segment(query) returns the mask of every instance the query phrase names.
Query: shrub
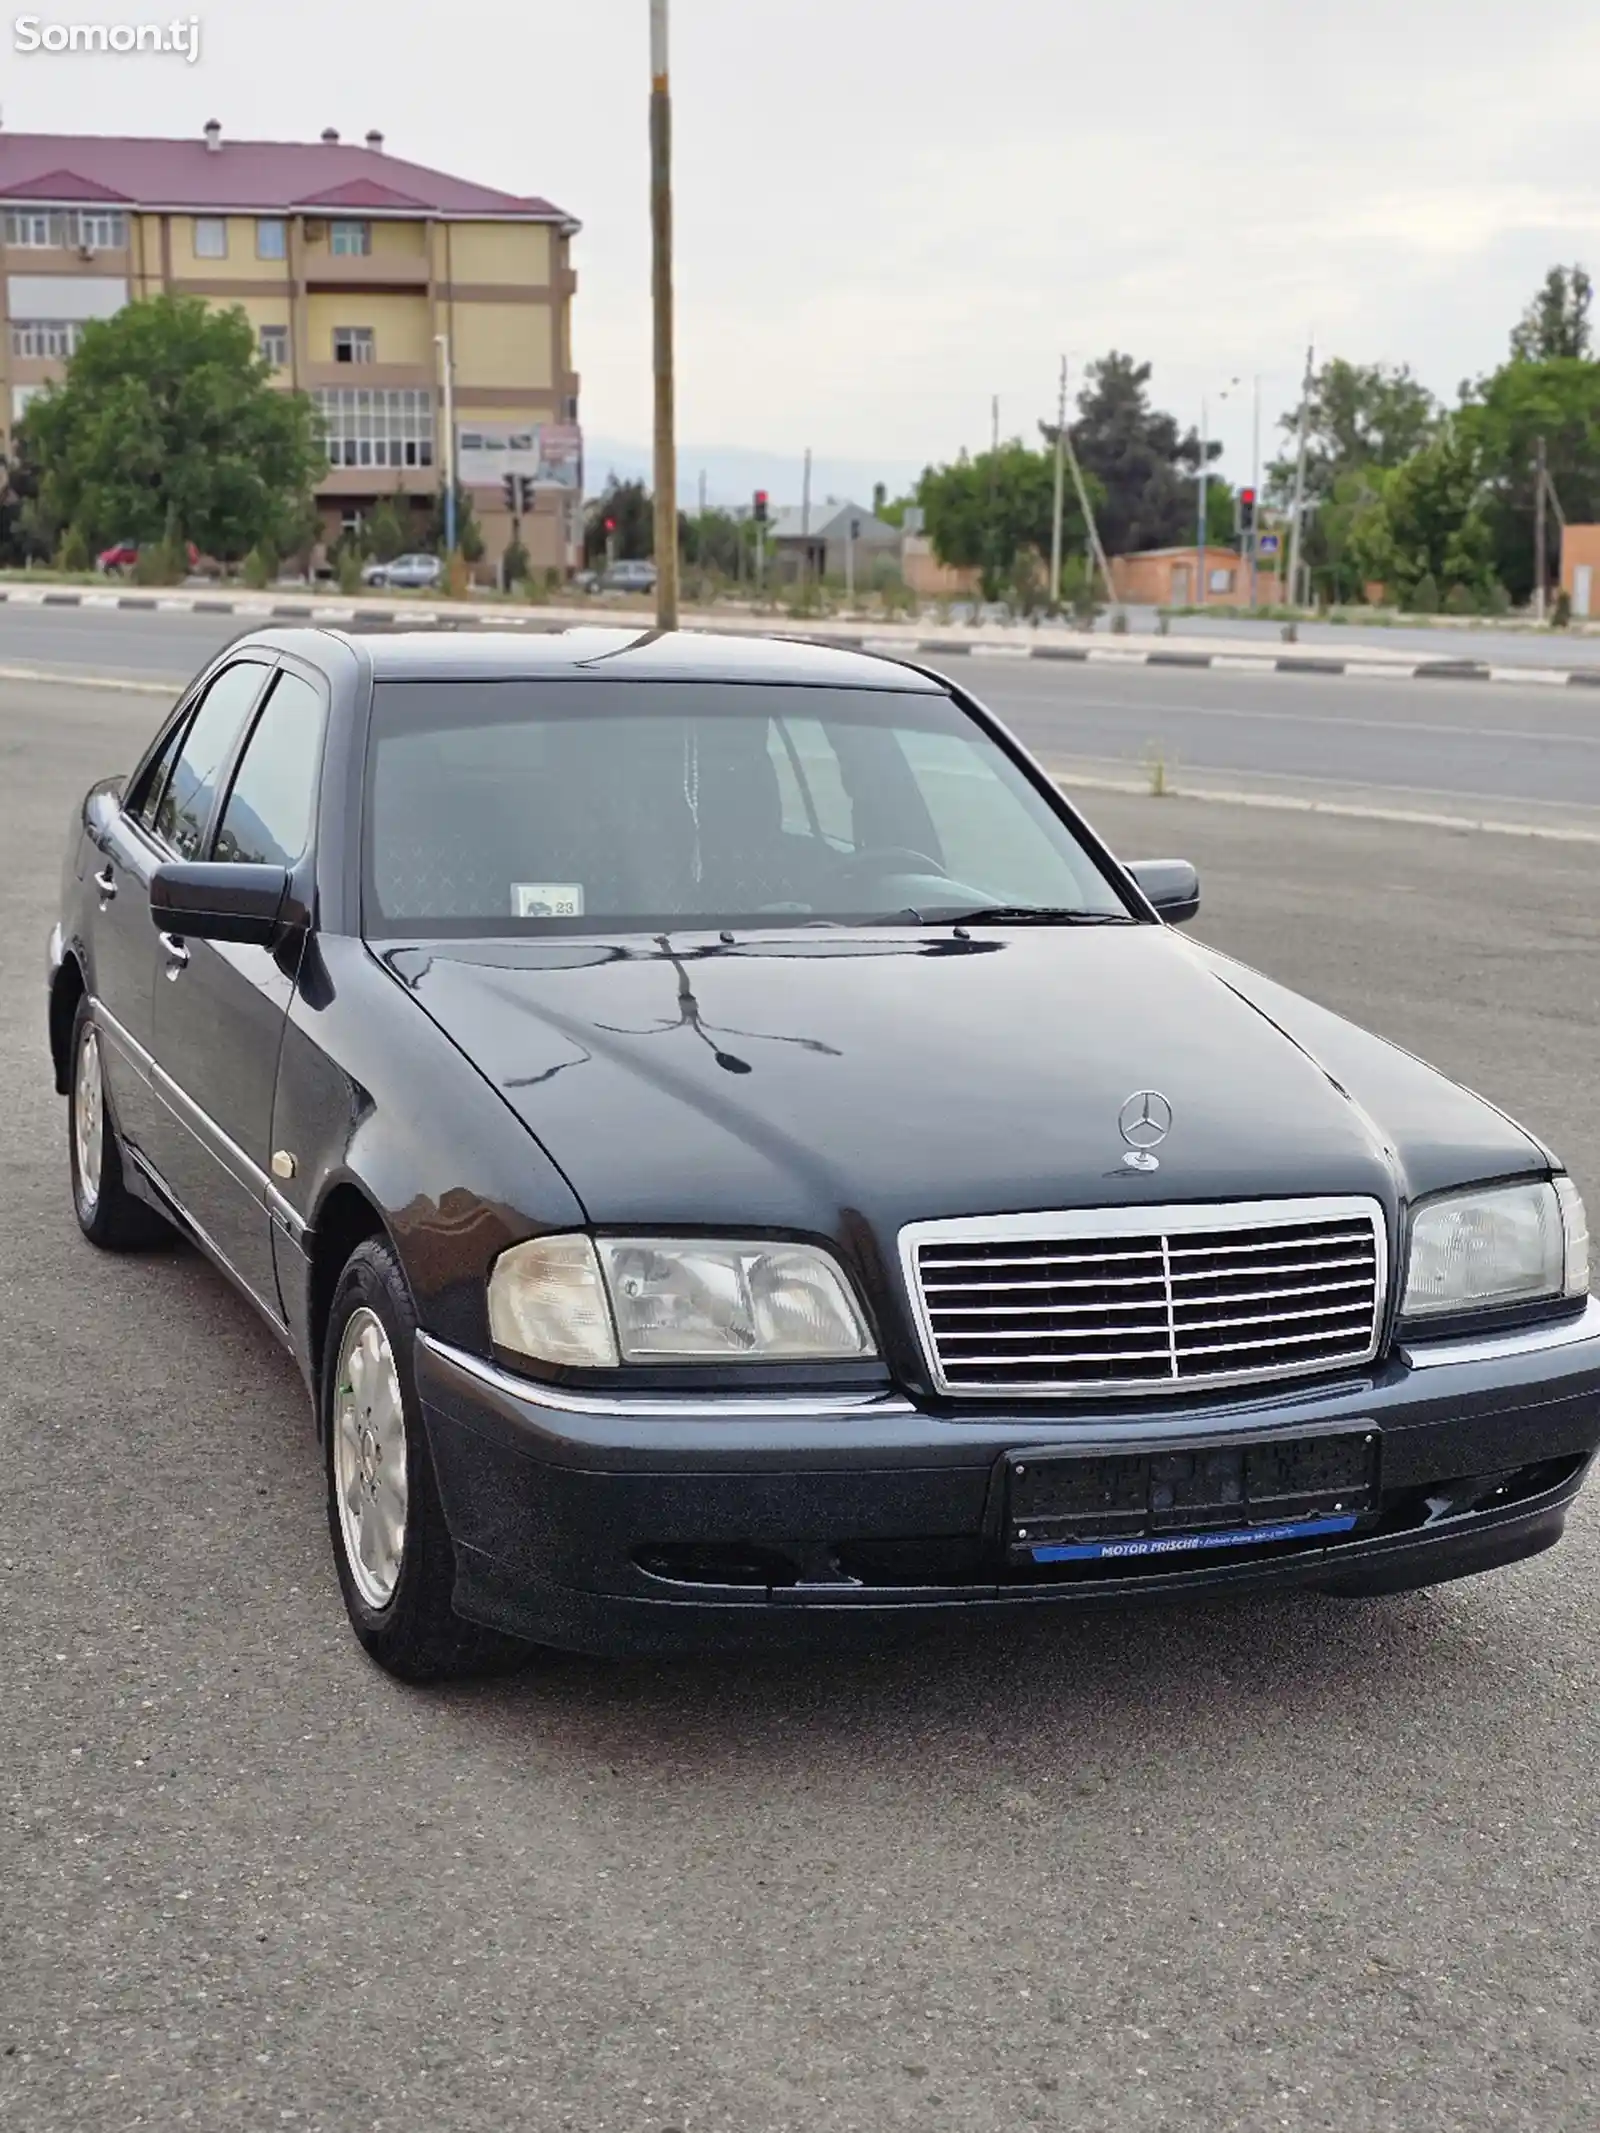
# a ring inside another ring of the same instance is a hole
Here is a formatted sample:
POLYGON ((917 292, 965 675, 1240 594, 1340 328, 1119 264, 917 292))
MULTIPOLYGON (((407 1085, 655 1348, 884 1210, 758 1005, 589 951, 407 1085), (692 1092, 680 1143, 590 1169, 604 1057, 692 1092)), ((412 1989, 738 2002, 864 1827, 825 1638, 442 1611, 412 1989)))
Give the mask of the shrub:
POLYGON ((158 543, 141 545, 133 567, 134 581, 141 586, 152 587, 169 586, 180 583, 186 573, 187 557, 183 548, 164 540, 158 543))
POLYGON ((56 558, 56 567, 63 572, 74 573, 87 572, 93 565, 87 541, 80 528, 74 525, 68 527, 60 543, 56 558))
POLYGON ((267 544, 259 544, 246 555, 242 567, 242 575, 245 585, 251 590, 264 590, 272 583, 277 573, 277 559, 267 544))
POLYGON ((1551 611, 1550 626, 1557 629, 1566 629, 1571 623, 1571 603, 1570 594, 1563 588, 1557 592, 1551 611))
POLYGON ((531 567, 530 557, 524 544, 519 538, 513 540, 504 552, 502 560, 502 580, 507 590, 515 590, 520 586, 526 591, 525 581, 529 578, 531 567))
POLYGON ((341 544, 336 557, 337 580, 340 592, 348 595, 360 593, 363 589, 362 572, 362 558, 358 547, 352 543, 341 544))
POLYGON ((1437 583, 1431 572, 1426 572, 1416 583, 1406 604, 1410 612, 1421 615, 1437 615, 1440 611, 1440 596, 1437 583))
MULTIPOLYGON (((471 580, 468 558, 461 552, 451 554, 446 560, 444 590, 449 598, 462 599, 467 596, 471 580)), ((478 544, 481 554, 481 538, 478 544)))
POLYGON ((1479 612, 1479 601, 1472 589, 1462 583, 1454 583, 1447 589, 1444 602, 1444 611, 1451 616, 1468 616, 1479 612))
POLYGON ((1483 605, 1484 612, 1491 616, 1500 617, 1509 614, 1511 606, 1510 596, 1505 586, 1497 578, 1490 585, 1484 598, 1483 605))

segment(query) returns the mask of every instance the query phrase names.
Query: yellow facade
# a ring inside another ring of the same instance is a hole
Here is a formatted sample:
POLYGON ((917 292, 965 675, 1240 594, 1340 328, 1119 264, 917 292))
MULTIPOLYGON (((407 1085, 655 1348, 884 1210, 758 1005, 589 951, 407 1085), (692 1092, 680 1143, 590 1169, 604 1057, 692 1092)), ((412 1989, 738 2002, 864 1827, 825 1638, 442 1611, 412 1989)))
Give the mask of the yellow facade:
POLYGON ((518 304, 478 301, 454 303, 454 353, 458 388, 469 379, 478 388, 549 388, 554 380, 549 306, 526 303, 518 304))
POLYGON ((449 280, 455 285, 547 287, 551 278, 550 229, 539 225, 512 225, 489 222, 458 222, 445 225, 449 280))
POLYGON ((335 362, 333 336, 336 328, 369 329, 373 335, 373 363, 385 366, 427 366, 431 360, 433 344, 432 308, 425 292, 414 295, 364 290, 347 292, 311 293, 305 300, 307 362, 317 366, 335 362))
POLYGON ((226 251, 222 257, 204 255, 196 249, 196 223, 204 218, 187 215, 168 216, 172 277, 179 280, 259 282, 264 279, 288 283, 289 273, 287 259, 261 258, 258 253, 258 218, 235 216, 219 218, 224 226, 226 251))

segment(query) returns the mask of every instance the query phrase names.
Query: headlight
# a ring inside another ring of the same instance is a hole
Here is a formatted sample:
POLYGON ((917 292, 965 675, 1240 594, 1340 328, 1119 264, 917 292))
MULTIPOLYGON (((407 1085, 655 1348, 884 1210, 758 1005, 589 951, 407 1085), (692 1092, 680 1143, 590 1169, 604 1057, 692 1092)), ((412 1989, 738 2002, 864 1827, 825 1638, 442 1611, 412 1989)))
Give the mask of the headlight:
POLYGON ((1412 1318, 1584 1295, 1588 1287, 1588 1233, 1582 1202, 1570 1179, 1562 1177, 1550 1182, 1493 1188, 1431 1201, 1414 1216, 1403 1315, 1412 1318))
POLYGON ((607 1368, 624 1361, 818 1361, 863 1359, 877 1352, 844 1274, 826 1253, 806 1245, 665 1239, 624 1240, 570 1235, 520 1244, 502 1255, 492 1271, 489 1288, 491 1330, 497 1344, 539 1361, 607 1368))

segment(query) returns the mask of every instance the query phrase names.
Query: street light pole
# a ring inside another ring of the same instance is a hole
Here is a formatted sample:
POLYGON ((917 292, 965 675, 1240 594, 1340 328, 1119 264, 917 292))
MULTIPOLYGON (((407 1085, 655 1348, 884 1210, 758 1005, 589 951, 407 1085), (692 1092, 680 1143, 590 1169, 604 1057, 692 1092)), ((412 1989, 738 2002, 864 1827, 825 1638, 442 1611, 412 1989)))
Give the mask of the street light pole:
POLYGON ((675 630, 680 619, 676 482, 671 179, 671 113, 668 53, 668 0, 650 0, 651 88, 650 115, 652 263, 654 327, 654 503, 657 628, 675 630))
POLYGON ((1197 605, 1202 608, 1206 605, 1207 578, 1208 488, 1208 405, 1206 396, 1202 393, 1201 406, 1199 474, 1197 496, 1197 605))
POLYGON ((1067 413, 1068 375, 1068 359, 1062 356, 1061 367, 1057 429, 1055 447, 1054 484, 1049 612, 1055 614, 1060 611, 1065 480, 1065 436, 1067 413))
POLYGON ((453 400, 453 355, 449 334, 438 334, 433 337, 442 357, 444 421, 445 430, 443 464, 445 487, 445 532, 447 557, 455 555, 457 541, 456 476, 455 434, 453 400))
POLYGON ((1255 501, 1249 535, 1249 603, 1252 614, 1258 605, 1258 564, 1260 497, 1260 374, 1256 374, 1253 381, 1253 428, 1252 491, 1255 501))

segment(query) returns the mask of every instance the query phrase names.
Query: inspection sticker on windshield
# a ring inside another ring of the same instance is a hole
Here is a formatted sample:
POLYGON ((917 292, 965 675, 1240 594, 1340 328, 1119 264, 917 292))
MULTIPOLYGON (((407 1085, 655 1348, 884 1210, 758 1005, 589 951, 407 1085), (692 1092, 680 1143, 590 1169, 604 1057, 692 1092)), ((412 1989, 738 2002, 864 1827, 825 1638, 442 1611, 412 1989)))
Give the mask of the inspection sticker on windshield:
POLYGON ((519 918, 546 919, 581 917, 584 913, 584 892, 582 884, 564 883, 513 883, 511 887, 513 915, 519 918))
POLYGON ((1035 1546, 1030 1552, 1035 1563, 1147 1557, 1202 1550, 1225 1549, 1328 1536, 1352 1530, 1357 1522, 1355 1516, 1339 1516, 1239 1529, 1137 1538, 1111 1539, 1100 1542, 1035 1546))

